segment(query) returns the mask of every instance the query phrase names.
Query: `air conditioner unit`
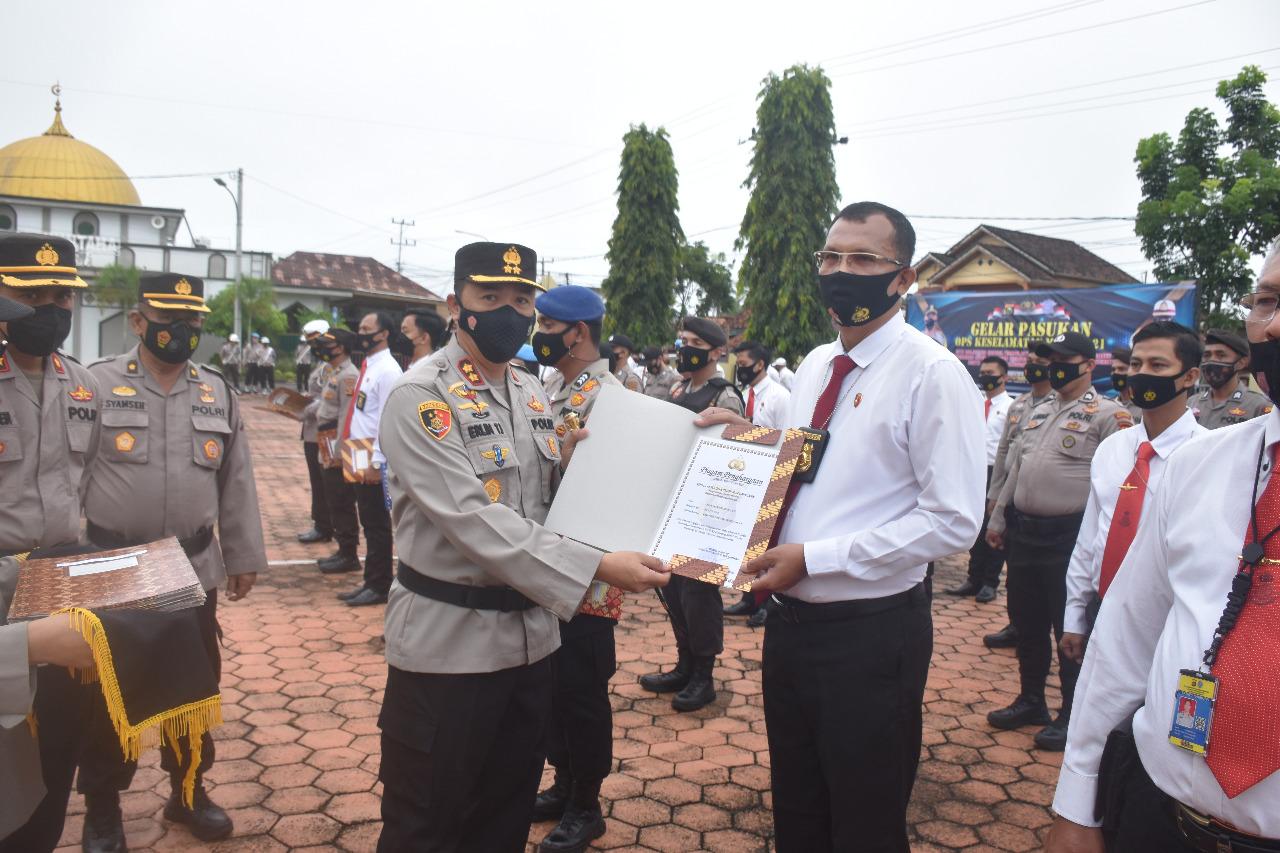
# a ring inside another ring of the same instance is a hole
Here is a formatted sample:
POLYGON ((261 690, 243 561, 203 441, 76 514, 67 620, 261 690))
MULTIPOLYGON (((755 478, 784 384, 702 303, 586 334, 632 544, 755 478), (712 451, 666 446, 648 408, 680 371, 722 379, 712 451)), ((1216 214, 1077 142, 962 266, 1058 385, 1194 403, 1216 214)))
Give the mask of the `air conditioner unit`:
POLYGON ((151 225, 158 230, 163 229, 166 223, 166 219, 162 216, 156 215, 151 218, 151 225))

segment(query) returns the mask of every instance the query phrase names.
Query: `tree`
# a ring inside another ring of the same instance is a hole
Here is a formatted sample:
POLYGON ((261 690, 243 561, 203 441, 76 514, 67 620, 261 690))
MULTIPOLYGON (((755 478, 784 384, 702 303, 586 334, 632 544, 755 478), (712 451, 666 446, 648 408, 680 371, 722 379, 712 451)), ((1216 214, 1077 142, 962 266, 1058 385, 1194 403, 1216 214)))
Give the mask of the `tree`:
MULTIPOLYGON (((90 288, 100 310, 117 309, 126 314, 138 301, 138 285, 141 271, 135 267, 125 267, 118 264, 110 264, 102 268, 92 283, 90 288)), ((127 351, 132 345, 134 337, 130 326, 126 320, 121 326, 121 351, 127 351)))
POLYGON ((678 322, 683 317, 693 313, 699 316, 736 314, 739 309, 733 291, 731 270, 723 253, 712 256, 708 248, 701 240, 691 245, 681 244, 676 278, 674 322, 678 322))
POLYGON ((1280 231, 1280 111, 1262 95, 1266 76, 1257 66, 1247 66, 1236 78, 1219 82, 1215 94, 1227 107, 1228 121, 1224 130, 1211 110, 1199 107, 1189 113, 1176 143, 1165 132, 1140 140, 1135 158, 1143 199, 1138 208, 1135 230, 1159 280, 1200 279, 1202 319, 1206 326, 1240 327, 1240 319, 1233 303, 1250 290, 1253 276, 1248 262, 1264 252, 1280 231))
POLYGON ((241 294, 242 334, 246 340, 253 331, 276 339, 288 331, 289 317, 277 308, 277 301, 271 281, 264 279, 243 279, 238 285, 233 283, 206 302, 211 312, 206 318, 204 330, 207 334, 225 337, 233 331, 234 317, 234 298, 238 287, 241 294))
POLYGON ((787 70, 782 77, 769 73, 760 92, 750 173, 743 185, 752 190, 735 247, 746 250, 737 286, 752 314, 745 333, 792 360, 833 337, 829 316, 822 305, 811 253, 824 246, 826 233, 838 210, 839 190, 836 182, 833 149, 835 130, 829 80, 821 69, 798 65, 787 70))
POLYGON ((677 189, 678 179, 673 154, 665 128, 649 131, 643 123, 625 134, 618 185, 618 209, 606 255, 611 270, 600 286, 610 309, 605 319, 605 335, 621 331, 639 346, 671 340, 673 332, 670 315, 683 236, 678 217, 677 189))

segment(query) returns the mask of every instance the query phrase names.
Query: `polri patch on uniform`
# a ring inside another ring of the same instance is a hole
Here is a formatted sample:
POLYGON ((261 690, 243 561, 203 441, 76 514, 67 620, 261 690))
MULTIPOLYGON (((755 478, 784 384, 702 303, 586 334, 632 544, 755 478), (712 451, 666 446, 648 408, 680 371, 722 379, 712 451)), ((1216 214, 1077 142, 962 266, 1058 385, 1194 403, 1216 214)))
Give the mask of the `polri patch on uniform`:
POLYGON ((133 435, 126 431, 121 433, 116 437, 115 442, 116 449, 121 452, 131 452, 135 445, 136 440, 133 435))
POLYGON ((473 417, 477 419, 483 419, 489 416, 488 408, 489 404, 481 400, 473 392, 469 398, 471 402, 457 405, 459 410, 472 410, 473 417))
POLYGON ((1247 413, 1245 409, 1238 407, 1228 410, 1228 414, 1232 416, 1245 416, 1247 413))
POLYGON ((1076 440, 1074 436, 1069 435, 1064 437, 1062 443, 1065 448, 1071 448, 1076 444, 1076 440))
POLYGON ((93 400, 94 392, 87 390, 83 385, 78 384, 75 390, 68 391, 69 396, 74 400, 78 402, 88 402, 93 400))
POLYGON ((580 393, 574 393, 569 402, 571 406, 581 406, 585 401, 585 397, 580 393))
POLYGON ((510 454, 510 450, 499 445, 495 444, 491 451, 483 451, 481 454, 482 457, 495 461, 496 466, 500 468, 505 464, 505 458, 510 454))
POLYGON ((492 502, 496 503, 499 499, 501 495, 501 485, 496 477, 488 479, 483 485, 484 490, 492 502))
POLYGON ((204 446, 204 450, 205 454, 208 459, 217 459, 220 453, 220 449, 219 446, 215 440, 209 440, 204 446))
POLYGON ((137 392, 134 388, 127 386, 118 386, 113 389, 112 393, 121 397, 127 397, 136 396, 137 392))
POLYGON ((576 378, 572 384, 573 389, 582 389, 585 384, 590 378, 590 371, 585 371, 576 378))
POLYGON ((527 406, 536 412, 540 413, 545 411, 545 407, 535 394, 527 404, 527 406))
POLYGON ((423 427, 435 440, 442 440, 451 432, 452 422, 452 412, 447 404, 437 401, 426 401, 418 405, 418 414, 423 427))
POLYGON ((584 392, 589 392, 600 384, 595 380, 590 380, 584 385, 583 385, 581 390, 584 392))
POLYGON ((458 368, 464 377, 471 385, 479 387, 485 385, 485 381, 470 359, 464 358, 457 362, 458 368))
POLYGON ((1067 429, 1075 431, 1083 431, 1086 429, 1085 425, 1077 421, 1068 421, 1065 425, 1067 429))
POLYGON ((556 435, 562 438, 567 434, 567 430, 564 424, 561 424, 556 427, 556 435))
POLYGON ((355 378, 348 378, 344 380, 345 395, 349 397, 355 392, 357 381, 355 378))

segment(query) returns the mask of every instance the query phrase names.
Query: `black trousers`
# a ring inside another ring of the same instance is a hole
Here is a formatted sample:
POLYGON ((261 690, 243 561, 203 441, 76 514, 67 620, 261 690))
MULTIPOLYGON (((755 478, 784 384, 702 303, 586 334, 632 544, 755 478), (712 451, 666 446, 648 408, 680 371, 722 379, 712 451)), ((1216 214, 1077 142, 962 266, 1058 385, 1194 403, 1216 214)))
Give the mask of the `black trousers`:
POLYGON ((390 514, 386 506, 383 486, 380 482, 373 484, 353 484, 355 490, 360 523, 364 532, 366 543, 366 556, 364 564, 364 578, 365 586, 380 594, 386 595, 393 580, 392 555, 392 530, 390 514))
POLYGON ((617 670, 614 620, 580 613, 568 623, 561 623, 562 646, 551 656, 553 671, 553 690, 547 756, 558 777, 567 777, 581 786, 598 786, 609 774, 612 768, 613 752, 612 709, 609 698, 609 680, 617 670))
MULTIPOLYGON (((1000 576, 1005 560, 1005 549, 993 549, 985 540, 990 515, 984 511, 984 517, 982 527, 974 544, 969 551, 968 577, 970 581, 981 586, 989 586, 994 589, 999 587, 1000 576)), ((988 465, 986 480, 988 490, 989 488, 993 469, 988 465)))
POLYGON ((309 363, 307 364, 299 364, 295 365, 295 378, 296 390, 300 393, 306 393, 310 374, 312 370, 313 365, 309 363))
POLYGON ((552 697, 552 666, 549 658, 536 663, 490 673, 458 674, 418 674, 390 667, 379 723, 382 733, 382 755, 379 776, 384 786, 381 809, 383 822, 377 853, 524 853, 543 761, 543 739, 552 697))
POLYGON ((237 391, 241 391, 240 376, 240 369, 237 363, 233 362, 222 366, 222 371, 229 384, 237 391))
POLYGON ((722 598, 718 586, 673 574, 663 593, 675 637, 679 648, 694 657, 716 657, 723 649, 724 623, 722 598))
MULTIPOLYGON (((102 693, 98 691, 95 696, 84 747, 80 757, 77 790, 83 794, 97 794, 129 790, 137 767, 137 761, 125 759, 116 733, 111 723, 102 693)), ((208 590, 205 603, 199 608, 198 617, 204 649, 217 679, 221 677, 220 628, 215 611, 219 589, 208 590)), ((191 764, 191 740, 185 735, 178 738, 182 756, 181 763, 167 744, 160 749, 161 766, 178 785, 185 776, 191 764)), ((196 771, 196 786, 200 785, 204 774, 213 763, 216 756, 215 741, 209 732, 202 735, 200 763, 196 771)))
POLYGON ((930 603, 921 584, 907 605, 885 612, 826 622, 796 624, 772 617, 766 623, 763 654, 763 699, 770 754, 777 853, 834 853, 838 851, 909 851, 906 814, 916 775, 922 740, 922 703, 933 645, 930 603))
POLYGON ((78 676, 71 676, 66 668, 46 665, 38 668, 36 694, 33 707, 38 725, 40 759, 46 794, 25 824, 0 841, 0 853, 49 853, 57 847, 63 831, 70 792, 95 696, 101 702, 101 687, 97 684, 82 685, 78 676))
POLYGON ((260 367, 254 363, 246 363, 245 368, 245 380, 246 386, 252 388, 260 384, 259 375, 260 377, 260 367))
POLYGON ((275 389, 275 365, 266 365, 261 368, 262 372, 262 377, 268 391, 275 389))
POLYGON ((341 468, 322 468, 322 476, 324 483, 324 492, 328 507, 328 516, 340 553, 356 557, 359 538, 359 520, 357 512, 357 486, 346 481, 341 468))
POLYGON ((327 536, 332 536, 333 532, 322 469, 319 460, 319 444, 314 441, 304 441, 304 454, 308 470, 311 493, 311 515, 315 530, 327 536))
MULTIPOLYGON (((1052 657, 1063 634, 1066 593, 1066 573, 1079 529, 1078 521, 1055 532, 1028 531, 1011 512, 1006 539, 1009 571, 1007 579, 1008 609, 1010 620, 1017 632, 1017 648, 1022 695, 1043 698, 1052 657)), ((1081 665, 1057 651, 1062 699, 1062 713, 1068 720, 1081 665)))
POLYGON ((1124 787, 1124 800, 1116 836, 1108 846, 1109 853, 1175 853, 1195 851, 1176 826, 1171 798, 1156 786, 1139 760, 1135 765, 1124 787))

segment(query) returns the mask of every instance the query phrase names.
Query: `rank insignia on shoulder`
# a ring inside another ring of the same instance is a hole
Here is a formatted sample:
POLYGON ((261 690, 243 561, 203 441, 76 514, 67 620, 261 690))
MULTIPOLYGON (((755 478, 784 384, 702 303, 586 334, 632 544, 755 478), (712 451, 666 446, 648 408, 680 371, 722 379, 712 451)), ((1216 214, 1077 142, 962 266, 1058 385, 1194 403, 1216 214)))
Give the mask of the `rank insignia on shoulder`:
POLYGON ((553 457, 558 456, 559 452, 554 438, 546 435, 545 440, 550 451, 553 457))
POLYGON ((482 451, 481 456, 487 459, 494 460, 498 468, 502 468, 505 463, 505 459, 510 453, 509 449, 500 446, 495 444, 491 451, 482 451))
POLYGON ((83 385, 78 384, 76 389, 68 392, 69 396, 74 400, 78 402, 88 402, 93 400, 94 392, 85 389, 83 385))
POLYGON ((581 390, 584 392, 589 392, 598 386, 599 383, 595 380, 590 380, 584 385, 583 385, 581 390))
POLYGON ((509 369, 510 375, 513 381, 518 384, 522 383, 520 377, 515 367, 510 365, 509 369))
POLYGON ((198 379, 198 373, 195 367, 193 365, 189 370, 189 375, 191 379, 198 379))
POLYGON ((0 441, 0 454, 3 454, 5 447, 4 443, 0 441))
POLYGON ((534 395, 526 405, 534 411, 541 413, 545 411, 545 405, 534 395))
POLYGON ((587 381, 590 379, 590 371, 585 371, 576 378, 572 384, 573 389, 582 389, 587 381))
POLYGON ((569 404, 572 406, 581 406, 585 401, 584 395, 580 393, 574 393, 570 399, 569 404))
POLYGON ((138 364, 137 360, 130 360, 126 366, 126 372, 131 375, 137 375, 139 371, 138 364))
POLYGON ((497 503, 501 495, 501 485, 496 478, 491 478, 482 485, 491 502, 497 503))
POLYGON ((1242 399, 1243 391, 1238 390, 1232 395, 1231 399, 1242 399))
POLYGON ((1074 436, 1069 435, 1064 437, 1062 443, 1064 448, 1071 448, 1076 444, 1076 440, 1074 436))
POLYGON ((112 393, 117 396, 126 397, 135 396, 137 393, 136 389, 128 386, 120 386, 113 388, 112 393))
POLYGON ((118 451, 125 452, 131 452, 135 444, 135 437, 126 431, 119 434, 115 440, 115 445, 118 451))
POLYGON ((8 361, 6 356, 0 355, 0 373, 7 373, 10 369, 8 361))
POLYGON ((1238 407, 1229 410, 1228 414, 1232 416, 1245 416, 1247 413, 1245 409, 1238 407))
POLYGON ((464 378, 473 386, 480 387, 485 385, 485 381, 470 359, 465 358, 458 361, 457 365, 464 378))
POLYGON ((52 364, 55 370, 59 374, 65 374, 65 368, 57 353, 52 353, 51 358, 52 364))
POLYGON ((219 446, 215 440, 209 440, 204 446, 204 451, 207 458, 212 459, 217 459, 220 452, 219 446))
POLYGON ((1273 410, 1274 406, 1270 405, 1266 405, 1262 410, 1262 414, 1269 414, 1273 410))
POLYGON ((418 414, 423 427, 435 440, 443 440, 451 430, 452 424, 452 413, 447 404, 437 401, 426 401, 418 405, 418 414))

